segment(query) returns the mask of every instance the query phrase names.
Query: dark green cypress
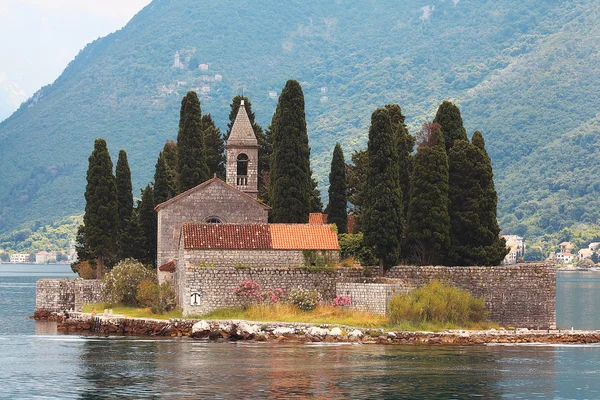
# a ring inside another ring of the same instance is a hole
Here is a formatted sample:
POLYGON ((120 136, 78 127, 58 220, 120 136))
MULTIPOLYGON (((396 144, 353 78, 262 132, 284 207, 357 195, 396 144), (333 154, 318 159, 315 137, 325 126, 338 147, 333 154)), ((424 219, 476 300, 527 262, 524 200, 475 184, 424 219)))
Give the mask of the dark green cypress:
POLYGON ((119 245, 122 259, 131 258, 141 261, 145 259, 145 237, 137 214, 137 210, 134 209, 131 216, 127 219, 124 230, 120 231, 119 240, 119 245))
POLYGON ((177 193, 172 173, 167 163, 166 155, 164 151, 161 151, 158 158, 155 168, 154 181, 154 188, 153 192, 155 205, 163 203, 176 195, 177 193))
POLYGON ((347 177, 348 199, 351 205, 350 210, 355 219, 354 226, 354 232, 362 232, 361 223, 361 212, 364 195, 364 189, 367 178, 368 164, 368 153, 365 149, 360 151, 355 151, 351 158, 351 163, 347 165, 347 177))
POLYGON ((270 192, 272 210, 271 215, 272 221, 278 223, 307 223, 310 209, 310 200, 312 189, 310 170, 310 149, 308 145, 308 139, 304 107, 304 97, 300 84, 294 80, 289 80, 282 91, 271 125, 271 131, 273 143, 273 152, 271 157, 270 192))
POLYGON ((399 255, 402 230, 402 195, 398 180, 398 169, 397 144, 391 123, 389 112, 384 108, 379 108, 372 113, 368 145, 368 157, 369 163, 363 203, 361 209, 362 226, 365 244, 373 248, 376 256, 380 261, 381 273, 384 267, 392 266, 397 260, 399 255))
POLYGON ((313 171, 311 169, 310 173, 310 177, 311 191, 309 199, 309 205, 310 213, 323 213, 323 206, 320 192, 318 189, 318 182, 314 179, 313 175, 313 171))
POLYGON ((483 136, 478 130, 473 134, 472 143, 479 151, 479 162, 482 167, 481 182, 483 193, 480 210, 480 221, 486 232, 486 236, 488 240, 484 245, 486 255, 485 259, 480 263, 483 265, 499 265, 510 250, 506 248, 506 240, 500 236, 500 230, 497 219, 497 193, 495 189, 491 160, 485 148, 485 144, 483 136))
POLYGON ((409 134, 408 130, 405 124, 405 118, 399 105, 397 104, 391 104, 385 106, 389 113, 393 129, 396 134, 397 142, 399 169, 399 181, 403 196, 403 204, 404 208, 403 215, 405 219, 408 210, 410 191, 410 179, 412 171, 412 154, 415 142, 415 138, 409 134))
POLYGON ((131 217, 133 210, 133 199, 130 167, 128 163, 127 154, 125 150, 120 150, 116 167, 116 184, 118 200, 119 226, 119 231, 126 229, 126 221, 131 217))
POLYGON ((327 210, 328 216, 328 223, 332 223, 336 224, 339 234, 347 233, 347 224, 348 220, 347 205, 346 166, 342 148, 340 144, 336 143, 333 154, 329 178, 329 201, 327 210))
POLYGON ((413 261, 422 265, 441 264, 445 261, 450 243, 450 220, 448 210, 448 161, 445 149, 444 139, 438 123, 423 124, 423 128, 418 137, 418 149, 414 161, 414 166, 411 180, 410 199, 407 218, 405 254, 413 261))
POLYGON ((137 213, 139 221, 143 234, 143 239, 144 247, 140 261, 144 263, 156 266, 157 234, 157 221, 156 214, 154 210, 155 204, 153 192, 153 188, 151 185, 147 185, 141 192, 141 199, 138 203, 137 208, 137 213))
POLYGON ((164 158, 171 176, 171 184, 175 189, 176 192, 178 177, 177 172, 178 166, 177 145, 175 141, 171 140, 167 140, 162 150, 164 158))
POLYGON ((180 193, 192 188, 209 179, 209 172, 206 159, 206 151, 202 132, 200 103, 195 92, 189 91, 183 99, 180 115, 180 127, 177 140, 178 160, 178 190, 180 193))
POLYGON ((216 174, 220 179, 225 179, 225 164, 226 160, 225 153, 225 146, 223 138, 219 129, 215 125, 210 113, 202 116, 202 126, 206 151, 206 156, 209 173, 211 177, 216 174))
POLYGON ((113 165, 104 139, 96 139, 93 152, 89 158, 89 165, 87 173, 87 184, 85 194, 86 204, 84 218, 84 232, 86 245, 91 255, 97 260, 98 268, 98 276, 102 276, 105 266, 111 266, 118 254, 117 240, 119 225, 119 207, 117 197, 116 179, 113 173, 113 165))
POLYGON ((446 153, 454 145, 455 140, 467 140, 467 136, 465 128, 463 126, 463 122, 459 108, 449 101, 443 101, 439 107, 433 122, 440 125, 445 143, 446 153))

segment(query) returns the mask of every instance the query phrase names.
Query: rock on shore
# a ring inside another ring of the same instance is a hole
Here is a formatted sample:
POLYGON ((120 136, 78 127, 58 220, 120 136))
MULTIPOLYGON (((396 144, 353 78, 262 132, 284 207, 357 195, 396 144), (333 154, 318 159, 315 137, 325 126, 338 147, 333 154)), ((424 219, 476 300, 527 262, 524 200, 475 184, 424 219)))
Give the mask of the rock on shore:
MULTIPOLYGON (((114 334, 142 336, 183 337, 212 340, 221 339, 290 342, 347 342, 367 344, 377 343, 382 344, 426 344, 449 345, 509 344, 524 343, 565 344, 600 343, 600 331, 547 330, 537 331, 524 329, 510 330, 490 330, 480 331, 452 330, 441 332, 424 332, 386 331, 382 329, 364 329, 335 325, 317 325, 304 323, 257 322, 237 320, 198 320, 176 319, 162 320, 156 319, 115 316, 92 315, 83 313, 72 313, 71 317, 63 322, 58 320, 58 331, 65 333, 114 334)), ((56 314, 35 314, 36 319, 56 320, 56 314)))

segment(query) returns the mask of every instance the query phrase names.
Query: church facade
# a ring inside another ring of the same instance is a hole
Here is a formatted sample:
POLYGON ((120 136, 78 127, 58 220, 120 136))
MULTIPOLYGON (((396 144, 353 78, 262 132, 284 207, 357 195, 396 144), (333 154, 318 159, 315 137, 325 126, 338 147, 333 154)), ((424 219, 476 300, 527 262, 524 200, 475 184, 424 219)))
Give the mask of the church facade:
POLYGON ((339 260, 339 247, 334 227, 323 222, 307 224, 268 224, 268 214, 270 207, 258 200, 258 142, 242 101, 232 128, 226 147, 227 160, 226 167, 226 182, 215 177, 155 207, 158 221, 157 258, 159 281, 163 282, 185 273, 186 269, 198 264, 224 266, 246 265, 251 266, 291 266, 303 264, 305 252, 316 252, 334 261, 339 260))

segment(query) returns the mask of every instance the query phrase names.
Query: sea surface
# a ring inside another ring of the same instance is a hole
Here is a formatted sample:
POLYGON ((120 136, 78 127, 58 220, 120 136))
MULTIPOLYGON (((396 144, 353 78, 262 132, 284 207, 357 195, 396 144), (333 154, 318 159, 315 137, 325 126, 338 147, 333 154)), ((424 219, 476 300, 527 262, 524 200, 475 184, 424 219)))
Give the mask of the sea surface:
MULTIPOLYGON (((498 398, 515 399, 551 398, 562 399, 600 399, 600 345, 574 345, 546 346, 528 345, 451 347, 438 346, 318 345, 239 342, 209 342, 186 339, 164 339, 67 335, 56 334, 55 324, 36 322, 27 318, 35 309, 35 281, 43 277, 73 277, 69 266, 1 265, 0 270, 0 399, 75 399, 156 398, 193 399, 217 398, 230 399, 257 398, 353 398, 426 399, 498 398)), ((563 328, 600 329, 600 272, 560 272, 557 281, 558 325, 563 328)))

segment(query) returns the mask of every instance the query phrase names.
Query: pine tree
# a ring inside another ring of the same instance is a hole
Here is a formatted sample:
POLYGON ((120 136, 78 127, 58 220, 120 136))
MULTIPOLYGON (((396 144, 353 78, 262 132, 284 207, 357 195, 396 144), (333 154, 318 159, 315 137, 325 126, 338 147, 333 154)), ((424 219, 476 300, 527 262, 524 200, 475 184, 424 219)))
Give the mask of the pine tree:
POLYGON ((438 124, 424 124, 423 129, 417 137, 419 145, 414 161, 414 165, 411 183, 410 200, 407 217, 405 253, 414 261, 422 265, 442 264, 446 258, 450 242, 450 220, 448 212, 448 161, 445 149, 444 139, 438 124))
POLYGON ((399 105, 397 103, 384 106, 389 112, 393 130, 396 134, 397 142, 399 169, 399 181, 403 196, 403 218, 405 218, 408 211, 409 198, 410 194, 410 179, 412 172, 412 154, 415 142, 415 138, 409 134, 408 130, 405 124, 405 118, 399 105))
POLYGON ((155 203, 153 193, 153 188, 151 185, 147 185, 141 192, 141 199, 138 203, 137 208, 137 213, 139 221, 143 234, 143 239, 144 247, 140 261, 156 266, 157 234, 157 220, 154 208, 155 203))
POLYGON ((206 156, 209 173, 211 177, 216 174, 220 179, 225 179, 225 162, 226 162, 224 141, 220 131, 215 125, 210 113, 202 116, 202 126, 206 151, 206 156))
POLYGON ((115 260, 118 252, 117 241, 119 225, 119 208, 117 194, 116 180, 113 174, 113 165, 104 139, 96 139, 93 152, 89 158, 89 165, 87 173, 87 184, 85 194, 86 204, 84 218, 84 231, 85 243, 90 255, 97 260, 97 270, 99 278, 103 273, 105 266, 111 266, 115 260))
POLYGON ((445 143, 446 153, 454 145, 455 140, 467 140, 466 130, 463 126, 463 122, 460 111, 456 105, 448 101, 443 101, 439 107, 433 122, 440 125, 445 143))
POLYGON ((206 151, 202 132, 200 103, 195 92, 191 91, 186 94, 181 103, 180 120, 180 127, 177 140, 178 160, 178 190, 180 193, 192 188, 209 179, 209 172, 206 160, 206 151))
POLYGON ((384 108, 379 108, 373 112, 371 119, 371 126, 369 131, 368 152, 369 163, 363 203, 361 209, 362 226, 365 244, 373 248, 376 256, 380 261, 380 273, 384 273, 382 268, 391 266, 398 260, 402 230, 402 195, 398 180, 399 173, 398 168, 397 142, 392 127, 389 112, 384 108))
POLYGON ((271 125, 271 131, 273 143, 273 152, 271 156, 270 193, 272 209, 271 217, 273 222, 280 223, 307 223, 310 209, 310 200, 312 189, 310 170, 310 153, 304 108, 304 97, 300 84, 294 80, 289 80, 282 91, 271 125))
POLYGON ((342 148, 340 144, 336 143, 333 154, 329 178, 329 201, 327 209, 328 217, 328 223, 335 223, 340 234, 347 233, 347 224, 348 220, 347 207, 346 166, 342 148))
POLYGON ((497 219, 497 193, 495 189, 491 160, 485 148, 485 144, 483 136, 478 130, 473 134, 472 143, 479 151, 479 162, 482 167, 481 184, 483 194, 480 211, 480 220, 482 225, 489 234, 486 236, 490 239, 485 244, 485 248, 486 258, 480 263, 483 265, 499 265, 509 251, 506 247, 506 240, 500 236, 500 230, 497 219))
POLYGON ((172 173, 167 163, 167 158, 165 152, 161 150, 155 167, 154 182, 154 188, 153 192, 155 205, 163 203, 176 195, 177 193, 172 173))

